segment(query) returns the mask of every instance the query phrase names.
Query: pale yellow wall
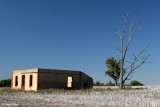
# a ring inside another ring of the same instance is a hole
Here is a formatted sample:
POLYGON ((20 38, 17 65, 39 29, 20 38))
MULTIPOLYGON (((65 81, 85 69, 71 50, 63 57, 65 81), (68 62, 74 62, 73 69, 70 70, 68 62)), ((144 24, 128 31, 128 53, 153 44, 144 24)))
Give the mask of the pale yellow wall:
POLYGON ((14 74, 13 72, 13 76, 12 79, 13 77, 12 82, 12 89, 21 89, 21 74, 14 74), (15 77, 18 76, 18 86, 15 86, 15 77))
POLYGON ((22 83, 22 75, 25 75, 25 90, 28 91, 37 91, 37 79, 38 81, 37 76, 37 69, 29 69, 27 70, 19 70, 13 71, 13 74, 12 79, 13 77, 12 82, 12 89, 21 89, 22 83), (33 81, 32 82, 32 86, 31 87, 29 86, 30 82, 29 84, 30 80, 30 75, 34 76, 32 77, 33 81), (15 86, 15 77, 18 76, 18 86, 15 86))

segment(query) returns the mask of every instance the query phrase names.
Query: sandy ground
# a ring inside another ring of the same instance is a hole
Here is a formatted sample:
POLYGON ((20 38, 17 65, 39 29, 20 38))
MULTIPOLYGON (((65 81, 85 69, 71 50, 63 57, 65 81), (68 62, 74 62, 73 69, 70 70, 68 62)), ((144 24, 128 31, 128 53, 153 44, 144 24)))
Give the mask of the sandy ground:
MULTIPOLYGON (((19 106, 24 107, 22 106, 29 107, 56 107, 160 107, 160 87, 150 87, 150 88, 142 90, 119 91, 83 91, 68 91, 62 92, 64 91, 57 92, 59 91, 48 93, 42 93, 38 92, 38 93, 30 92, 24 93, 26 92, 12 91, 4 91, 2 90, 3 88, 0 89, 0 106, 9 107, 16 106, 14 107, 19 106)), ((9 89, 5 89, 3 90, 7 90, 9 89)))

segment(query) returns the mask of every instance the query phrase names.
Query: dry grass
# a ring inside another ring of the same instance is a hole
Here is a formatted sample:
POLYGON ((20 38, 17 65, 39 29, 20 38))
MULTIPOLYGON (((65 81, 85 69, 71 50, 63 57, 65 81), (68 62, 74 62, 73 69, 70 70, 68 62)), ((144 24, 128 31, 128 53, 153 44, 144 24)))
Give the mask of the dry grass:
POLYGON ((126 87, 125 89, 121 90, 120 90, 117 88, 109 87, 105 87, 105 88, 102 86, 98 86, 98 89, 97 86, 91 89, 87 89, 73 90, 59 89, 52 89, 54 88, 47 89, 41 89, 36 92, 34 91, 27 91, 19 90, 15 90, 8 88, 2 88, 0 91, 0 93, 45 93, 43 94, 48 93, 57 93, 55 94, 62 93, 67 93, 69 94, 80 93, 87 92, 85 93, 96 92, 107 92, 122 91, 128 91, 135 90, 139 90, 148 89, 146 88, 138 88, 126 87))

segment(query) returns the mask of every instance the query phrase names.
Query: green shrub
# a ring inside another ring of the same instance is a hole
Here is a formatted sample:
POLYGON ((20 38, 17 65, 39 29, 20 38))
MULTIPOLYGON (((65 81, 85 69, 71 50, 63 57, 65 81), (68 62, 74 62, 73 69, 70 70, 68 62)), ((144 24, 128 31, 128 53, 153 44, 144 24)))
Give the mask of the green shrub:
POLYGON ((0 83, 0 87, 10 87, 11 85, 11 79, 7 79, 5 80, 1 80, 0 83))
POLYGON ((115 86, 114 82, 113 84, 112 81, 108 81, 110 82, 106 83, 106 86, 115 86))
POLYGON ((133 86, 145 86, 143 84, 135 80, 133 81, 131 81, 130 85, 133 86))
POLYGON ((92 85, 97 86, 105 86, 105 84, 100 82, 101 81, 95 81, 97 82, 92 85))

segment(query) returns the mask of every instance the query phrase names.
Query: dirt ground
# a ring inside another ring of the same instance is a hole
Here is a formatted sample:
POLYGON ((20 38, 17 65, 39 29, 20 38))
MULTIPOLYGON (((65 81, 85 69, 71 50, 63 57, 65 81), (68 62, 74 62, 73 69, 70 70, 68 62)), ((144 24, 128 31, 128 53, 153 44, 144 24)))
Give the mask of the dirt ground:
POLYGON ((95 89, 89 90, 69 90, 71 91, 63 90, 55 90, 51 89, 47 90, 41 90, 36 93, 37 92, 27 92, 11 90, 7 88, 0 88, 0 106, 9 107, 17 107, 15 106, 22 107, 121 107, 149 107, 160 107, 160 87, 153 87, 155 88, 150 87, 152 88, 137 90, 138 89, 132 90, 121 90, 123 91, 117 90, 99 90, 95 89))

